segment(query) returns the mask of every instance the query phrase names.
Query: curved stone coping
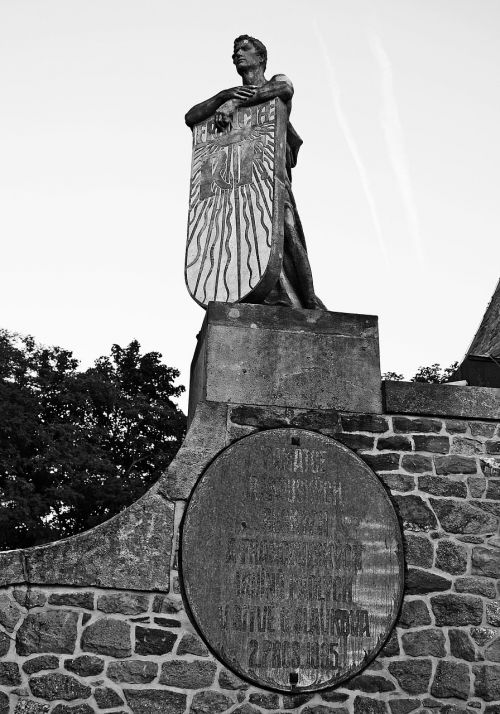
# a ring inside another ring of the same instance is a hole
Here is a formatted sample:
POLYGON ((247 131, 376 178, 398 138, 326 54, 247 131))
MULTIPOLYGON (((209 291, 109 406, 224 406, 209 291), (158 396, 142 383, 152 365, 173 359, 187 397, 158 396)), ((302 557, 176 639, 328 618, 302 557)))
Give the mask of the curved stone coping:
POLYGON ((62 540, 32 548, 0 552, 0 587, 18 584, 41 585, 60 585, 169 592, 170 586, 170 567, 173 548, 175 499, 185 499, 199 476, 207 465, 226 444, 227 405, 205 403, 198 406, 193 422, 179 451, 163 476, 143 497, 119 514, 90 530, 62 540))
POLYGON ((168 591, 169 586, 174 516, 174 505, 158 493, 157 484, 141 498, 123 512, 90 530, 63 540, 27 549, 0 552, 0 586, 19 584, 87 586, 133 590, 168 591))
POLYGON ((385 413, 428 415, 475 419, 489 419, 496 420, 500 419, 500 388, 435 384, 395 381, 382 381, 384 401, 384 409, 385 413))

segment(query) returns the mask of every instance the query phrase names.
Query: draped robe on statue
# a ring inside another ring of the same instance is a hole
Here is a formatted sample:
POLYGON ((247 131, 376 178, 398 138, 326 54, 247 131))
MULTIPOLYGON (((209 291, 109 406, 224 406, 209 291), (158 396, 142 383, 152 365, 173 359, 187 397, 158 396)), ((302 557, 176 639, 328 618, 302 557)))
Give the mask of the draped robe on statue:
POLYGON ((296 165, 299 150, 303 141, 289 121, 287 127, 286 143, 285 212, 283 263, 281 273, 275 285, 264 300, 264 304, 311 308, 311 296, 317 304, 313 306, 326 309, 323 303, 314 293, 311 269, 307 257, 307 250, 304 232, 293 194, 291 182, 292 178, 292 170, 296 165))

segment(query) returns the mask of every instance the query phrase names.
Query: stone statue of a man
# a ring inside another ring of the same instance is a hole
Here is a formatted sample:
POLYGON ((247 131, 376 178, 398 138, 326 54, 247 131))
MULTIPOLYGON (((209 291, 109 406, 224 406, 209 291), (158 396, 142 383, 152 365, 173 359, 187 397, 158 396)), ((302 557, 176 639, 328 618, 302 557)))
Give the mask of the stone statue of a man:
MULTIPOLYGON (((257 39, 243 34, 234 41, 234 51, 232 56, 237 72, 242 78, 242 85, 223 90, 214 96, 192 107, 185 116, 186 123, 190 128, 214 115, 216 125, 221 129, 227 126, 237 108, 258 104, 277 97, 285 103, 289 116, 294 90, 291 81, 283 74, 274 75, 269 81, 265 76, 267 57, 266 47, 257 39)), ((296 165, 298 152, 302 141, 289 121, 287 127, 286 164, 286 190, 284 212, 284 243, 283 266, 280 276, 275 286, 266 297, 263 303, 300 307, 311 309, 325 309, 324 305, 315 294, 312 275, 307 253, 304 234, 291 188, 291 169, 296 165)))

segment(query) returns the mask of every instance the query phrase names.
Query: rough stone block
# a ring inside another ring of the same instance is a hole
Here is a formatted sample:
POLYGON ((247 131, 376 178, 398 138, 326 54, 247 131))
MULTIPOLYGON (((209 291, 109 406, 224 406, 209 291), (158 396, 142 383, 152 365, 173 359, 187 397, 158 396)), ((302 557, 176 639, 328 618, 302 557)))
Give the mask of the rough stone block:
POLYGON ((389 427, 388 419, 383 416, 372 414, 345 414, 341 415, 341 421, 342 429, 346 432, 364 432, 378 434, 388 431, 389 427))
POLYGON ((496 627, 500 627, 500 601, 495 601, 486 603, 486 620, 488 624, 496 627))
POLYGON ((264 709, 277 709, 279 706, 279 696, 276 694, 259 692, 259 693, 254 692, 250 694, 249 699, 250 703, 260 707, 264 709))
MULTIPOLYGON (((386 702, 375 699, 366 697, 356 696, 354 702, 354 714, 385 714, 387 711, 387 707, 386 702)), ((331 710, 325 707, 323 708, 328 710, 325 712, 318 712, 318 714, 330 714, 331 710)), ((308 707, 312 714, 315 707, 308 707)), ((348 711, 346 709, 342 709, 343 713, 348 711)))
POLYGON ((0 593, 0 623, 7 631, 12 632, 14 628, 21 616, 21 611, 10 596, 5 593, 0 593))
POLYGON ((436 697, 443 698, 456 698, 465 700, 469 698, 470 680, 469 667, 465 664, 441 660, 438 664, 431 689, 431 694, 436 697))
POLYGON ((415 485, 414 476, 408 474, 394 473, 382 473, 380 475, 381 479, 391 491, 407 492, 415 489, 415 485))
POLYGON ((375 437, 371 435, 365 434, 352 433, 348 432, 349 433, 342 433, 336 434, 336 439, 352 450, 371 450, 374 446, 375 437))
POLYGON ((500 388, 458 386, 443 384, 435 384, 393 381, 385 381, 383 385, 385 411, 389 413, 402 414, 414 414, 461 418, 484 419, 498 419, 500 414, 500 388))
POLYGON ((495 583, 487 580, 481 577, 465 577, 455 579, 455 590, 460 593, 466 593, 480 595, 492 599, 496 597, 496 592, 495 583))
POLYGON ((489 548, 481 546, 473 547, 472 556, 472 574, 495 578, 500 578, 500 548, 489 548))
POLYGON ((481 599, 477 597, 451 594, 444 594, 435 596, 431 598, 431 606, 435 616, 435 621, 437 626, 451 626, 478 625, 481 623, 483 615, 483 604, 481 599))
POLYGON ((214 691, 195 692, 190 709, 190 714, 220 714, 233 706, 235 702, 228 696, 220 692, 214 691))
POLYGON ((40 607, 44 605, 46 601, 46 595, 42 591, 36 590, 31 590, 24 588, 19 589, 14 589, 13 594, 14 599, 23 607, 27 609, 31 609, 35 607, 40 607))
POLYGON ((496 665, 481 665, 477 664, 473 666, 473 671, 475 676, 474 689, 475 696, 481 697, 486 701, 500 700, 500 666, 496 665))
POLYGON ((415 435, 414 438, 415 451, 427 452, 441 454, 448 454, 450 443, 448 436, 424 435, 415 435))
POLYGON ((420 700, 414 699, 410 699, 406 698, 404 699, 400 699, 390 700, 389 705, 391 710, 391 714, 408 714, 418 708, 421 704, 420 700))
POLYGON ((455 575, 465 573, 467 566, 467 552, 465 548, 449 540, 442 540, 437 544, 436 557, 436 567, 448 573, 455 575))
POLYGON ((417 473, 432 472, 432 459, 430 456, 426 456, 419 454, 403 454, 401 465, 405 471, 412 473, 417 473))
POLYGON ((438 456, 434 457, 435 468, 438 475, 464 475, 477 473, 477 464, 476 459, 468 456, 448 455, 443 456, 438 456))
POLYGON ((380 657, 388 658, 400 655, 400 648, 397 634, 394 630, 389 637, 387 641, 383 647, 380 652, 380 657))
POLYGON ((135 631, 135 650, 136 654, 145 655, 162 655, 171 652, 178 636, 173 632, 148 627, 136 626, 135 631))
POLYGON ((358 690, 367 693, 387 692, 396 690, 396 688, 393 682, 382 676, 362 673, 347 681, 344 685, 345 688, 351 690, 358 690))
POLYGON ((467 479, 470 495, 474 498, 481 498, 485 491, 487 483, 486 478, 481 476, 472 476, 467 479))
POLYGON ((484 627, 473 627, 470 629, 470 633, 475 642, 481 647, 491 640, 497 633, 495 629, 484 627))
POLYGON ((50 652, 72 654, 76 645, 78 614, 72 611, 48 609, 40 611, 29 613, 25 618, 17 632, 16 639, 16 650, 18 654, 24 656, 37 653, 50 652))
POLYGON ((109 709, 113 707, 117 707, 123 704, 124 700, 122 698, 115 690, 108 687, 97 687, 94 691, 94 696, 97 704, 100 709, 109 709))
POLYGON ((494 437, 496 425, 491 423, 486 422, 474 421, 469 422, 469 427, 472 435, 476 437, 490 438, 494 437))
POLYGON ((129 615, 132 614, 134 615, 148 611, 149 601, 149 597, 145 595, 141 595, 133 593, 121 592, 123 593, 107 593, 99 596, 97 603, 97 609, 106 613, 117 613, 129 615))
POLYGON ((93 610, 94 606, 94 592, 77 592, 51 593, 48 600, 49 604, 57 606, 68 606, 82 609, 93 610))
POLYGON ((445 640, 443 631, 429 628, 412 632, 402 634, 402 643, 405 654, 414 657, 423 657, 428 656, 445 657, 445 640))
MULTIPOLYGON (((189 654, 197 656, 205 657, 209 655, 208 649, 206 647, 199 637, 191 633, 186 633, 182 638, 177 648, 176 652, 178 656, 189 654)), ((219 678, 219 685, 220 683, 220 676, 219 678)))
POLYGON ((474 645, 466 631, 458 629, 450 629, 448 630, 450 645, 450 654, 454 657, 468 661, 475 661, 476 657, 476 651, 474 645))
POLYGON ((467 432, 468 425, 466 421, 459 420, 445 419, 445 430, 450 434, 462 434, 467 432))
MULTIPOLYGON (((23 698, 18 700, 13 714, 47 714, 49 710, 49 705, 23 698)), ((1 705, 2 701, 1 697, 7 696, 0 693, 0 714, 9 714, 9 710, 8 697, 7 700, 6 709, 2 709, 1 705)))
POLYGON ((414 568, 410 568, 405 581, 405 592, 410 595, 426 594, 432 592, 449 590, 452 582, 448 579, 431 572, 414 568))
POLYGON ((420 490, 433 495, 463 498, 467 498, 467 487, 464 482, 449 478, 432 475, 424 475, 418 477, 418 488, 420 490))
MULTIPOLYGON (((180 621, 174 618, 154 617, 154 623, 162 627, 173 628, 180 628, 180 621)), ((147 618, 139 620, 146 622, 147 618)))
POLYGON ((0 685, 8 686, 10 687, 17 686, 21 684, 21 675, 19 669, 19 664, 16 662, 0 661, 0 685))
POLYGON ((94 709, 88 704, 85 703, 74 706, 61 704, 56 705, 50 714, 94 714, 94 709))
POLYGON ((400 454, 389 452, 387 453, 374 454, 360 453, 361 458, 375 471, 394 471, 399 468, 400 454))
POLYGON ((187 698, 185 694, 166 690, 150 689, 141 688, 139 689, 125 689, 124 692, 128 705, 134 714, 183 714, 186 707, 186 700, 187 698))
POLYGON ((389 671, 397 680, 401 689, 407 693, 413 695, 423 693, 427 691, 432 670, 432 664, 430 659, 416 659, 403 661, 391 662, 388 667, 389 671))
POLYGON ((423 600, 404 600, 397 623, 398 626, 404 628, 409 628, 426 626, 431 624, 431 619, 427 603, 423 600))
POLYGON ((412 451, 412 446, 411 442, 409 438, 405 436, 399 434, 385 437, 379 437, 377 444, 377 450, 402 451, 412 451))
POLYGON ((232 690, 247 690, 249 685, 234 674, 230 670, 222 669, 219 674, 218 682, 220 687, 223 689, 232 690))
MULTIPOLYGON (((346 702, 350 695, 334 691, 321 691, 321 698, 325 701, 335 703, 341 703, 346 702)), ((308 696, 309 701, 314 695, 313 693, 308 693, 310 694, 295 695, 292 697, 283 697, 283 700, 288 699, 294 700, 300 697, 308 696)), ((291 706, 286 706, 287 709, 294 708, 291 706)), ((298 700, 298 707, 302 703, 298 700)), ((335 709, 336 712, 340 710, 335 709)))
MULTIPOLYGON (((393 428, 396 433, 409 433, 413 434, 418 433, 439 433, 442 429, 442 421, 437 419, 423 418, 415 418, 396 416, 393 419, 393 428)), ((387 382, 384 386, 387 388, 387 382)))
POLYGON ((406 529, 414 531, 427 531, 437 527, 437 522, 433 513, 420 496, 414 495, 408 495, 406 496, 394 496, 394 500, 396 504, 401 519, 406 529))
POLYGON ((8 652, 10 648, 11 638, 5 633, 1 631, 0 632, 0 657, 4 657, 8 652))
POLYGON ((109 679, 116 682, 121 682, 141 684, 150 683, 156 677, 158 669, 157 663, 145 660, 125 660, 127 661, 109 662, 106 673, 109 679))
POLYGON ((122 658, 130 656, 132 651, 131 646, 130 625, 126 622, 118 619, 110 618, 102 618, 87 626, 82 633, 81 644, 82 650, 110 656, 117 658, 122 658))
POLYGON ((177 614, 182 608, 182 601, 178 598, 173 597, 169 595, 163 594, 158 594, 154 596, 152 610, 156 613, 173 614, 177 614))
POLYGON ((487 454, 497 455, 500 454, 500 440, 497 439, 497 440, 485 442, 485 449, 487 454))
POLYGON ((450 450, 452 454, 457 454, 473 456, 484 452, 484 447, 482 442, 478 439, 459 436, 452 439, 451 450, 450 450))
POLYGON ((54 655, 42 655, 25 661, 22 666, 22 669, 28 674, 33 674, 40 671, 57 669, 59 666, 59 658, 54 655))
POLYGON ((174 687, 196 689, 210 686, 214 680, 216 668, 215 662, 205 661, 200 661, 188 662, 181 660, 176 660, 163 663, 159 683, 174 687))
POLYGON ((378 413, 382 413, 377 319, 369 316, 292 309, 246 304, 231 305, 222 303, 210 303, 192 364, 191 381, 190 417, 194 412, 196 404, 201 401, 322 409, 378 413))
POLYGON ((495 533, 498 523, 498 519, 495 515, 487 513, 483 510, 465 502, 443 499, 431 499, 430 502, 438 518, 443 529, 449 533, 468 534, 490 533, 495 533))
POLYGON ((497 637, 494 641, 490 643, 484 652, 485 659, 495 662, 500 662, 500 637, 497 637))
POLYGON ((498 457, 494 457, 490 456, 485 458, 480 459, 480 464, 481 470, 485 477, 490 478, 500 477, 500 460, 498 457))
MULTIPOLYGON (((256 707, 249 703, 245 703, 240 706, 232 710, 232 714, 261 714, 260 710, 256 707)), ((301 711, 305 712, 305 709, 301 711)), ((322 712, 317 714, 323 714, 322 712)))
POLYGON ((31 677, 29 682, 31 691, 34 696, 50 701, 58 700, 60 699, 65 700, 84 699, 89 697, 91 693, 91 688, 81 683, 75 678, 71 676, 58 673, 52 673, 36 677, 31 677))
POLYGON ((500 479, 490 479, 487 484, 486 498, 491 499, 500 500, 500 479))
POLYGON ((104 661, 99 657, 88 655, 82 655, 73 659, 66 659, 64 662, 65 669, 78 675, 81 677, 95 676, 103 672, 104 668, 104 661))

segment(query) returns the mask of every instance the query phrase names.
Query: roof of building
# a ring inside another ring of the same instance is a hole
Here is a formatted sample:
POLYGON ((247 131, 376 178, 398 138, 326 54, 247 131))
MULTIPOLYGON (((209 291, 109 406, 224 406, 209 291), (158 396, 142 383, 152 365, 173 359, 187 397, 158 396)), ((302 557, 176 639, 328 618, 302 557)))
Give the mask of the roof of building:
POLYGON ((499 281, 479 327, 463 360, 453 377, 453 380, 464 380, 471 386, 482 386, 500 388, 500 281, 499 281))
POLYGON ((479 328, 467 352, 467 356, 471 356, 492 357, 500 359, 500 279, 490 302, 486 310, 479 328))

